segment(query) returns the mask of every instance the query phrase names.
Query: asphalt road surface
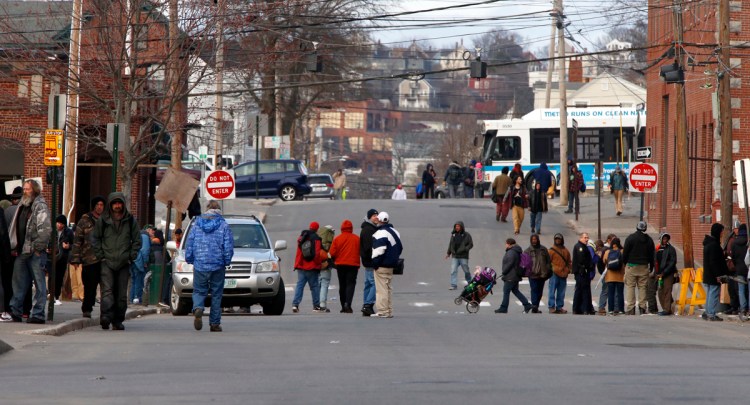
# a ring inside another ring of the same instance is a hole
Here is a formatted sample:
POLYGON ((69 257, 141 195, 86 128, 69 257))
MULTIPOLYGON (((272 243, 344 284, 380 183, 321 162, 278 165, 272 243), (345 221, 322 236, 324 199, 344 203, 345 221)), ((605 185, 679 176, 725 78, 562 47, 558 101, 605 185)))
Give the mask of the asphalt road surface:
MULTIPOLYGON (((750 334, 746 325, 734 322, 710 323, 691 317, 624 316, 613 317, 558 315, 524 313, 513 298, 510 314, 494 315, 502 294, 489 295, 476 315, 453 303, 458 291, 449 291, 449 262, 444 256, 453 222, 463 220, 475 243, 469 264, 499 267, 504 239, 512 234, 512 226, 495 222, 493 209, 487 202, 464 200, 404 201, 352 201, 281 202, 268 210, 267 226, 273 239, 287 239, 291 249, 281 253, 283 273, 287 287, 287 309, 281 317, 254 315, 224 315, 222 333, 194 332, 191 317, 149 316, 127 322, 123 333, 90 328, 60 337, 41 337, 0 357, 1 404, 81 403, 134 404, 238 403, 251 404, 372 404, 553 403, 557 404, 622 403, 747 403, 749 395, 750 334), (305 292, 299 315, 289 312, 296 276, 290 268, 297 234, 313 220, 335 226, 338 235, 342 219, 351 219, 357 230, 368 208, 388 211, 405 244, 406 274, 394 278, 394 319, 365 318, 360 315, 362 276, 358 280, 354 314, 339 314, 337 281, 334 275, 330 292, 332 314, 312 314, 309 291, 305 292)), ((551 211, 544 219, 542 242, 547 245, 555 231, 564 231, 569 247, 576 241, 562 214, 551 211)), ((528 246, 528 221, 518 239, 523 247, 528 246)), ((573 297, 570 284, 566 301, 573 297)), ((521 286, 528 297, 528 285, 521 286)))

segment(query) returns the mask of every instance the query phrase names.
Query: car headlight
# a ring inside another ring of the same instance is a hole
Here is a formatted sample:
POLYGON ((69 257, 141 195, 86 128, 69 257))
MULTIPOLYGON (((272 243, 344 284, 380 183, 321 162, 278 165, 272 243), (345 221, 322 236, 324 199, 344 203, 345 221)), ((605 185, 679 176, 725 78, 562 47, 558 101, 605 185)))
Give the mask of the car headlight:
POLYGON ((257 263, 256 267, 256 271, 257 273, 266 272, 277 272, 279 271, 279 267, 278 262, 274 261, 265 261, 267 262, 263 262, 257 263))

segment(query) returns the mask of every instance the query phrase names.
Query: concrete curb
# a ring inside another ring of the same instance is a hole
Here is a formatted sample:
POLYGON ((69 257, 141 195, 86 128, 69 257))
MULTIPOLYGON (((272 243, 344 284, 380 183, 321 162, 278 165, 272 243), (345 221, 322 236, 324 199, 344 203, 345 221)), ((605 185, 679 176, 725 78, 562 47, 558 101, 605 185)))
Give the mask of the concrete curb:
MULTIPOLYGON (((53 326, 21 332, 25 334, 35 335, 62 336, 70 332, 86 328, 100 325, 98 318, 80 318, 61 323, 53 326)), ((126 312, 125 318, 128 320, 142 316, 160 313, 162 312, 160 308, 143 308, 141 309, 133 309, 126 312)))
POLYGON ((5 342, 1 340, 0 341, 0 355, 1 355, 10 351, 14 349, 14 348, 5 342))

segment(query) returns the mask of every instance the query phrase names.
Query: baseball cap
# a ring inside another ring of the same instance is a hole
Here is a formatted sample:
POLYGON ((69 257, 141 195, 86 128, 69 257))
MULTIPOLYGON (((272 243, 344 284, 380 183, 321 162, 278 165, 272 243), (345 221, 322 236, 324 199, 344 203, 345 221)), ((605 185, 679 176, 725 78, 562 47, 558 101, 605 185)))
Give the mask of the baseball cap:
POLYGON ((387 212, 380 212, 378 215, 378 220, 382 222, 389 222, 389 216, 387 212))

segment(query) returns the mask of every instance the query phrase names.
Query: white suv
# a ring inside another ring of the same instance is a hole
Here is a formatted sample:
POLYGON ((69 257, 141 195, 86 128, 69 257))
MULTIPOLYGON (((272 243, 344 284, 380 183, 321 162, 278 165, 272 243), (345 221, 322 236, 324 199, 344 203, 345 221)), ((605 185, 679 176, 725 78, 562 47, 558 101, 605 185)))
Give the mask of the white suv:
MULTIPOLYGON (((265 315, 282 315, 285 304, 285 288, 280 273, 279 257, 275 253, 288 247, 285 240, 276 241, 272 250, 270 239, 262 222, 254 216, 225 215, 224 217, 233 233, 234 243, 234 255, 230 266, 226 268, 224 291, 221 307, 240 306, 245 307, 260 303, 265 315)), ((173 254, 172 267, 172 277, 173 285, 170 296, 170 304, 173 316, 187 315, 192 310, 193 276, 193 266, 185 262, 184 245, 198 217, 194 217, 185 230, 179 249, 174 241, 167 242, 167 249, 173 254)))

